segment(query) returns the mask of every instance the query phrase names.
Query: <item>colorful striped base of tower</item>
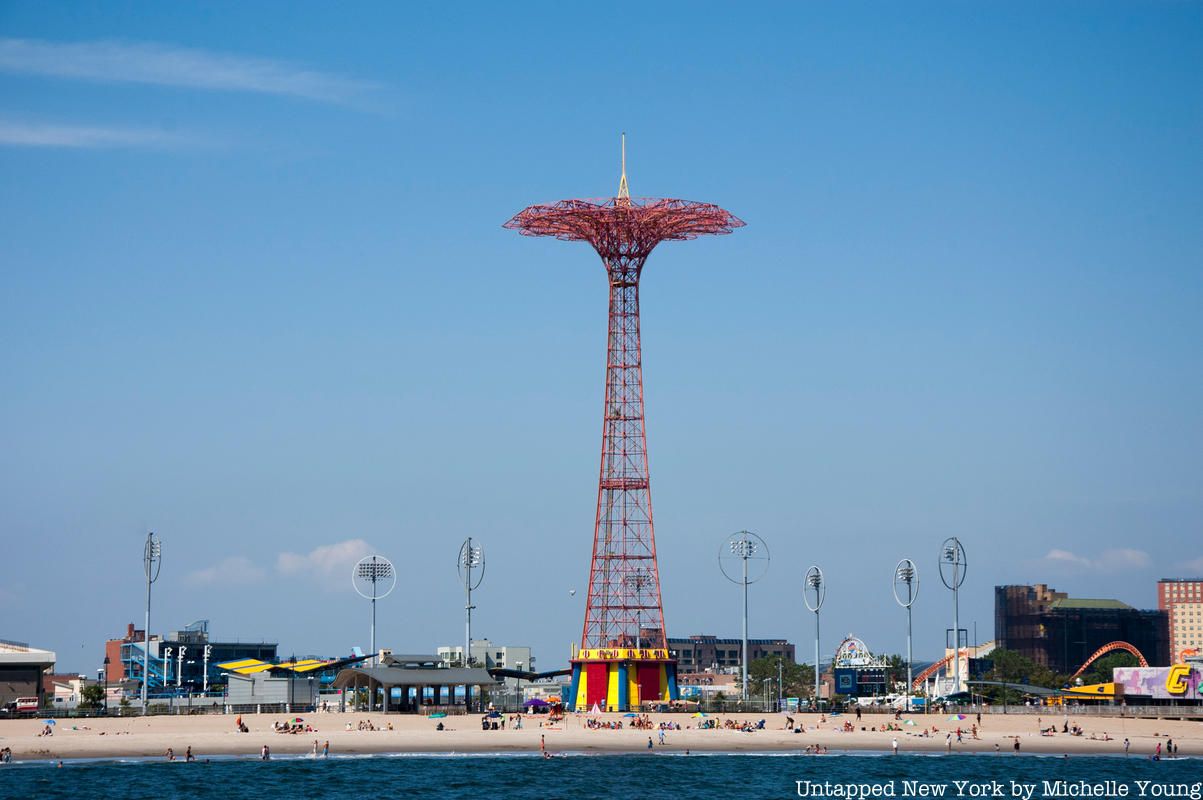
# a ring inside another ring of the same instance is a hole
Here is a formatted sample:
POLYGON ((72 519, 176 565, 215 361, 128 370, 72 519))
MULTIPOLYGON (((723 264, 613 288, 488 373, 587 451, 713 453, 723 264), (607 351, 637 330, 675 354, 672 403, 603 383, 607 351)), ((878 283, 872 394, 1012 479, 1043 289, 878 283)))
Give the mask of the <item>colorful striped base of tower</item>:
POLYGON ((640 708, 644 703, 674 701, 679 699, 675 660, 670 657, 667 649, 651 648, 604 648, 581 650, 572 661, 572 680, 569 694, 571 709, 588 711, 595 706, 602 710, 624 712, 640 708))

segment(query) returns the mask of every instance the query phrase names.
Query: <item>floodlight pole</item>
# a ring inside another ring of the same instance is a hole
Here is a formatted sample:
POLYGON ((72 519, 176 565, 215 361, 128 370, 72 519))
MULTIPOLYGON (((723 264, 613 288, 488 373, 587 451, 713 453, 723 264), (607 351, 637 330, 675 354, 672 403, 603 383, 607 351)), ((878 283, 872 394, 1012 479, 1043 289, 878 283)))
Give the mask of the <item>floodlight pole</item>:
POLYGON ((146 578, 146 599, 143 668, 141 695, 143 716, 148 713, 149 654, 150 640, 151 585, 157 580, 161 566, 161 543, 154 540, 154 531, 148 533, 147 539, 144 550, 144 570, 146 578))
MULTIPOLYGON (((463 668, 469 668, 471 663, 471 617, 474 606, 472 602, 472 592, 479 584, 483 578, 483 549, 478 545, 474 545, 472 538, 468 537, 461 546, 458 565, 463 574, 465 594, 465 641, 463 657, 463 668), (482 570, 474 583, 473 570, 478 567, 482 570)), ((470 709, 471 693, 471 684, 464 683, 465 713, 470 709)))
POLYGON ((815 614, 815 682, 814 699, 815 707, 819 708, 820 702, 820 611, 825 598, 825 589, 824 578, 821 568, 813 564, 807 571, 804 577, 803 595, 805 606, 815 614), (812 607, 808 589, 813 589, 815 593, 814 605, 812 607))
POLYGON ((909 559, 902 559, 896 567, 892 588, 896 601, 906 609, 907 615, 907 678, 904 699, 906 712, 911 713, 912 671, 913 667, 912 652, 912 608, 918 587, 918 573, 914 562, 909 559), (905 602, 898 594, 898 584, 901 580, 906 586, 906 597, 905 602))
POLYGON ((743 608, 742 631, 742 698, 745 702, 748 698, 748 568, 748 554, 746 549, 741 553, 743 574, 743 608))
POLYGON ((954 601, 953 653, 953 694, 961 692, 961 684, 959 624, 959 588, 964 579, 967 563, 963 547, 957 537, 950 537, 943 543, 941 551, 940 569, 941 579, 952 592, 954 601), (944 566, 947 562, 951 573, 949 577, 945 576, 944 566))

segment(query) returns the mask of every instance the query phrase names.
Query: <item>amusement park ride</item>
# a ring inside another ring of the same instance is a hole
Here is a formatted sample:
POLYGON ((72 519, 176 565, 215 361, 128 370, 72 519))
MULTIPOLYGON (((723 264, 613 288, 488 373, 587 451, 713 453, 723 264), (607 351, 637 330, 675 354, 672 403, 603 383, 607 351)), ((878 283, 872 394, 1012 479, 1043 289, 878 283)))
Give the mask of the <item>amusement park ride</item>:
POLYGON ((677 699, 676 665, 667 648, 652 518, 645 427, 639 315, 639 280, 647 257, 659 243, 729 233, 745 224, 717 205, 675 199, 631 198, 625 172, 625 134, 621 176, 616 197, 600 199, 576 199, 525 208, 504 225, 527 236, 550 236, 561 240, 588 242, 600 256, 607 273, 609 289, 609 317, 601 457, 592 561, 580 649, 573 661, 570 700, 576 708, 596 706, 624 711, 648 701, 677 699))

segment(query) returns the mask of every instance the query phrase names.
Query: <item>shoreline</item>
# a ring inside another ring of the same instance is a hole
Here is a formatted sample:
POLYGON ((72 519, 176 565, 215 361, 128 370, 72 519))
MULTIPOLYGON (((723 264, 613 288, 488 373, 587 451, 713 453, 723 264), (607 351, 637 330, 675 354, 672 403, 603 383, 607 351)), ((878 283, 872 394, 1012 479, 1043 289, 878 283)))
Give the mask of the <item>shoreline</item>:
MULTIPOLYGON (((315 730, 302 734, 273 733, 272 723, 293 717, 285 714, 242 715, 251 733, 234 732, 235 715, 89 718, 59 720, 51 737, 39 737, 45 720, 0 720, 0 748, 11 747, 14 762, 163 760, 168 747, 182 764, 186 748, 191 747, 198 760, 212 757, 257 759, 263 744, 283 760, 312 757, 314 740, 330 743, 331 758, 374 756, 392 757, 539 756, 541 736, 551 754, 581 756, 623 754, 686 755, 807 755, 806 746, 826 748, 826 755, 890 755, 896 737, 900 755, 1014 754, 1014 741, 1020 741, 1020 755, 1069 756, 1124 756, 1123 740, 1130 739, 1129 758, 1150 758, 1160 742, 1164 758, 1169 739, 1177 745, 1179 757, 1203 756, 1203 722, 1092 716, 1069 721, 1087 727, 1086 736, 1042 735, 1038 732, 1039 717, 985 715, 979 739, 970 738, 973 717, 956 723, 937 716, 914 715, 915 724, 898 731, 879 731, 881 725, 896 724, 892 714, 864 714, 861 722, 849 717, 820 718, 813 714, 794 714, 802 734, 784 728, 785 714, 710 716, 721 726, 715 729, 697 729, 698 719, 679 714, 651 714, 653 729, 589 729, 585 719, 625 723, 630 720, 612 712, 595 717, 571 715, 555 726, 539 727, 546 717, 524 716, 522 729, 480 730, 478 715, 448 717, 441 720, 405 715, 318 713, 303 716, 315 730), (747 732, 720 727, 728 720, 754 722, 765 718, 766 729, 747 732), (665 744, 659 744, 659 723, 681 724, 681 730, 665 730, 665 744), (356 726, 365 719, 386 730, 358 730, 356 726), (955 742, 955 728, 962 726, 963 742, 955 742), (935 728, 927 738, 918 734, 926 728, 935 728), (846 721, 855 727, 851 732, 841 729, 846 721), (440 720, 447 729, 434 729, 440 720), (945 735, 952 733, 951 749, 945 735)), ((1050 716, 1043 725, 1062 724, 1062 716, 1050 716)))

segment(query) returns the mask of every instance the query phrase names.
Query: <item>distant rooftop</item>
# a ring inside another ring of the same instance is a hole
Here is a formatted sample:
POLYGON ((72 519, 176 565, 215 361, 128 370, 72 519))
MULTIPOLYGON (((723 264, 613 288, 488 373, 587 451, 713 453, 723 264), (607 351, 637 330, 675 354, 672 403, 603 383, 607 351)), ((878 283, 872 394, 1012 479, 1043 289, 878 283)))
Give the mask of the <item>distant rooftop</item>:
POLYGON ((1121 601, 1112 599, 1070 598, 1054 600, 1049 607, 1053 610, 1062 609, 1101 609, 1134 610, 1133 607, 1121 601))

